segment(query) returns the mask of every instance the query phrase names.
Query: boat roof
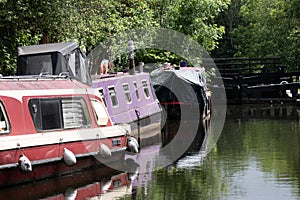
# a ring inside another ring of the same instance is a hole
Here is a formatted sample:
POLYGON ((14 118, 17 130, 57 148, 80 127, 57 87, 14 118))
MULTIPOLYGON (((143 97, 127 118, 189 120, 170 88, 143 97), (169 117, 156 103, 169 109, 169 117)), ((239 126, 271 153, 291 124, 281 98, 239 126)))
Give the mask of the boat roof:
POLYGON ((173 102, 197 103, 202 99, 205 103, 206 93, 206 85, 205 70, 200 68, 190 67, 183 67, 175 69, 173 68, 168 68, 158 69, 151 72, 151 81, 158 99, 159 99, 160 103, 173 102))
POLYGON ((64 55, 68 54, 75 49, 79 47, 79 45, 75 42, 64 42, 62 43, 56 43, 42 44, 38 45, 26 46, 18 47, 18 54, 19 56, 26 55, 35 54, 39 54, 53 52, 58 52, 64 55))
POLYGON ((132 77, 136 76, 134 77, 143 76, 147 74, 147 73, 142 72, 141 74, 141 72, 137 72, 133 75, 132 75, 127 72, 119 72, 115 73, 110 73, 98 75, 91 75, 91 77, 93 81, 97 81, 101 79, 108 79, 119 78, 128 77, 132 77))
POLYGON ((155 70, 151 72, 151 79, 153 84, 156 85, 165 84, 174 78, 180 80, 187 82, 187 83, 197 85, 203 87, 206 81, 205 78, 205 70, 204 68, 190 67, 181 67, 176 69, 176 68, 172 66, 173 67, 167 68, 160 68, 155 70))
POLYGON ((68 78, 70 77, 48 76, 41 77, 39 76, 9 76, 7 77, 0 77, 0 96, 2 93, 1 91, 10 90, 36 90, 63 89, 69 89, 73 90, 78 89, 82 89, 86 90, 90 87, 74 79, 68 78))

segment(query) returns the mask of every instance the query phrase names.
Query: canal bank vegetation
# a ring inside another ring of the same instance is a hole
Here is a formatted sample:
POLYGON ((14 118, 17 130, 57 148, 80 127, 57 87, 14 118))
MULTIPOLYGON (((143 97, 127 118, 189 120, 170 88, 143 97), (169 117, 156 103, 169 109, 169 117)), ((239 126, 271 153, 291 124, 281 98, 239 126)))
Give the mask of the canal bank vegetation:
MULTIPOLYGON (((186 34, 202 45, 214 57, 278 57, 283 60, 283 63, 291 68, 299 67, 300 43, 299 39, 300 29, 300 2, 296 0, 247 0, 193 0, 189 1, 179 0, 110 0, 106 1, 102 0, 80 1, 69 0, 63 1, 54 0, 44 1, 18 0, 0 0, 0 73, 4 75, 14 74, 16 67, 17 46, 69 41, 76 41, 87 53, 103 41, 117 33, 139 28, 156 27, 168 28, 186 34)), ((171 54, 158 51, 152 49, 139 54, 137 60, 145 58, 151 62, 163 61, 178 62, 178 57, 171 54)))
POLYGON ((275 57, 280 58, 282 64, 286 66, 288 70, 294 70, 299 69, 300 61, 300 0, 232 0, 230 6, 218 16, 218 24, 224 26, 226 32, 220 42, 219 48, 213 51, 213 57, 238 57, 261 58, 270 58, 275 57))
POLYGON ((0 0, 0 7, 0 73, 7 75, 14 73, 16 66, 16 61, 17 47, 20 46, 54 42, 75 41, 88 52, 103 41, 117 33, 128 31, 132 29, 152 27, 162 27, 176 30, 188 35, 203 45, 208 49, 214 49, 217 45, 217 40, 220 39, 225 29, 215 23, 214 18, 223 10, 227 8, 231 0, 193 0, 189 1, 179 0, 175 1, 167 0, 103 0, 77 1, 72 0, 60 1, 56 0, 42 1, 20 0, 0 0))

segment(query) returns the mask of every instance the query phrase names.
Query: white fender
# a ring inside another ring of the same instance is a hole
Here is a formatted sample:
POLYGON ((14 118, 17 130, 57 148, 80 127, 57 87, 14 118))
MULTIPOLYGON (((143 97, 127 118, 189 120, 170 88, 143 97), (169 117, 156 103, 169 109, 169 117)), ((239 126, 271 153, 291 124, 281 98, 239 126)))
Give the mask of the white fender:
POLYGON ((280 84, 288 84, 288 82, 286 81, 281 81, 280 84))
POLYGON ((25 155, 21 154, 18 161, 20 169, 22 173, 28 173, 32 171, 32 165, 30 161, 25 155))
POLYGON ((75 165, 77 161, 76 162, 76 158, 74 154, 74 153, 66 148, 64 148, 63 158, 66 165, 70 166, 75 165))
POLYGON ((137 153, 139 152, 139 145, 137 141, 134 137, 129 137, 128 140, 128 147, 130 151, 130 152, 137 153))
POLYGON ((112 155, 111 151, 107 145, 101 143, 100 146, 100 152, 99 152, 101 157, 105 158, 110 157, 111 157, 111 153, 112 155))
POLYGON ((72 200, 76 199, 77 194, 77 190, 73 188, 68 188, 65 192, 64 194, 65 200, 72 200))
POLYGON ((139 168, 137 168, 134 172, 130 173, 129 172, 129 177, 128 177, 130 181, 133 181, 137 179, 139 174, 139 168))
POLYGON ((101 182, 101 192, 103 193, 108 191, 112 183, 112 180, 109 180, 105 182, 103 182, 105 181, 101 182))
MULTIPOLYGON (((286 94, 290 97, 292 98, 293 96, 291 92, 291 90, 286 90, 286 94)), ((286 81, 281 81, 280 84, 288 84, 288 82, 286 81)))
POLYGON ((139 144, 135 137, 130 137, 130 138, 134 143, 137 147, 138 148, 139 148, 139 144))

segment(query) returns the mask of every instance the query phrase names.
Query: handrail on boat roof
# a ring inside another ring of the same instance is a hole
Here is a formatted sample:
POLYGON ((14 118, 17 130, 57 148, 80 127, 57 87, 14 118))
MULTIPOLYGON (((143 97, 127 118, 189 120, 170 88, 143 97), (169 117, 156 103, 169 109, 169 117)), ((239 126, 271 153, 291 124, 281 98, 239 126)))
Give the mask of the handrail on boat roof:
POLYGON ((37 80, 50 79, 54 80, 57 79, 71 79, 71 75, 70 77, 69 72, 62 72, 58 75, 51 75, 47 72, 43 72, 38 75, 28 75, 10 76, 2 76, 4 75, 0 74, 0 80, 24 80, 33 79, 37 80))

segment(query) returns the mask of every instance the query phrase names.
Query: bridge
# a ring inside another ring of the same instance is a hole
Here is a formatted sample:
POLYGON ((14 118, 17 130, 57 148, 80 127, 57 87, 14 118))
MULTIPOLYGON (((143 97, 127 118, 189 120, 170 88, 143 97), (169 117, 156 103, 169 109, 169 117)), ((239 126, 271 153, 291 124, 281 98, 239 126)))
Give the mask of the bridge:
POLYGON ((227 100, 229 104, 253 103, 264 102, 291 102, 298 101, 300 97, 299 91, 300 87, 300 70, 287 72, 286 68, 280 62, 280 58, 213 58, 214 62, 219 70, 221 77, 214 77, 217 78, 222 78, 226 92, 227 100))

